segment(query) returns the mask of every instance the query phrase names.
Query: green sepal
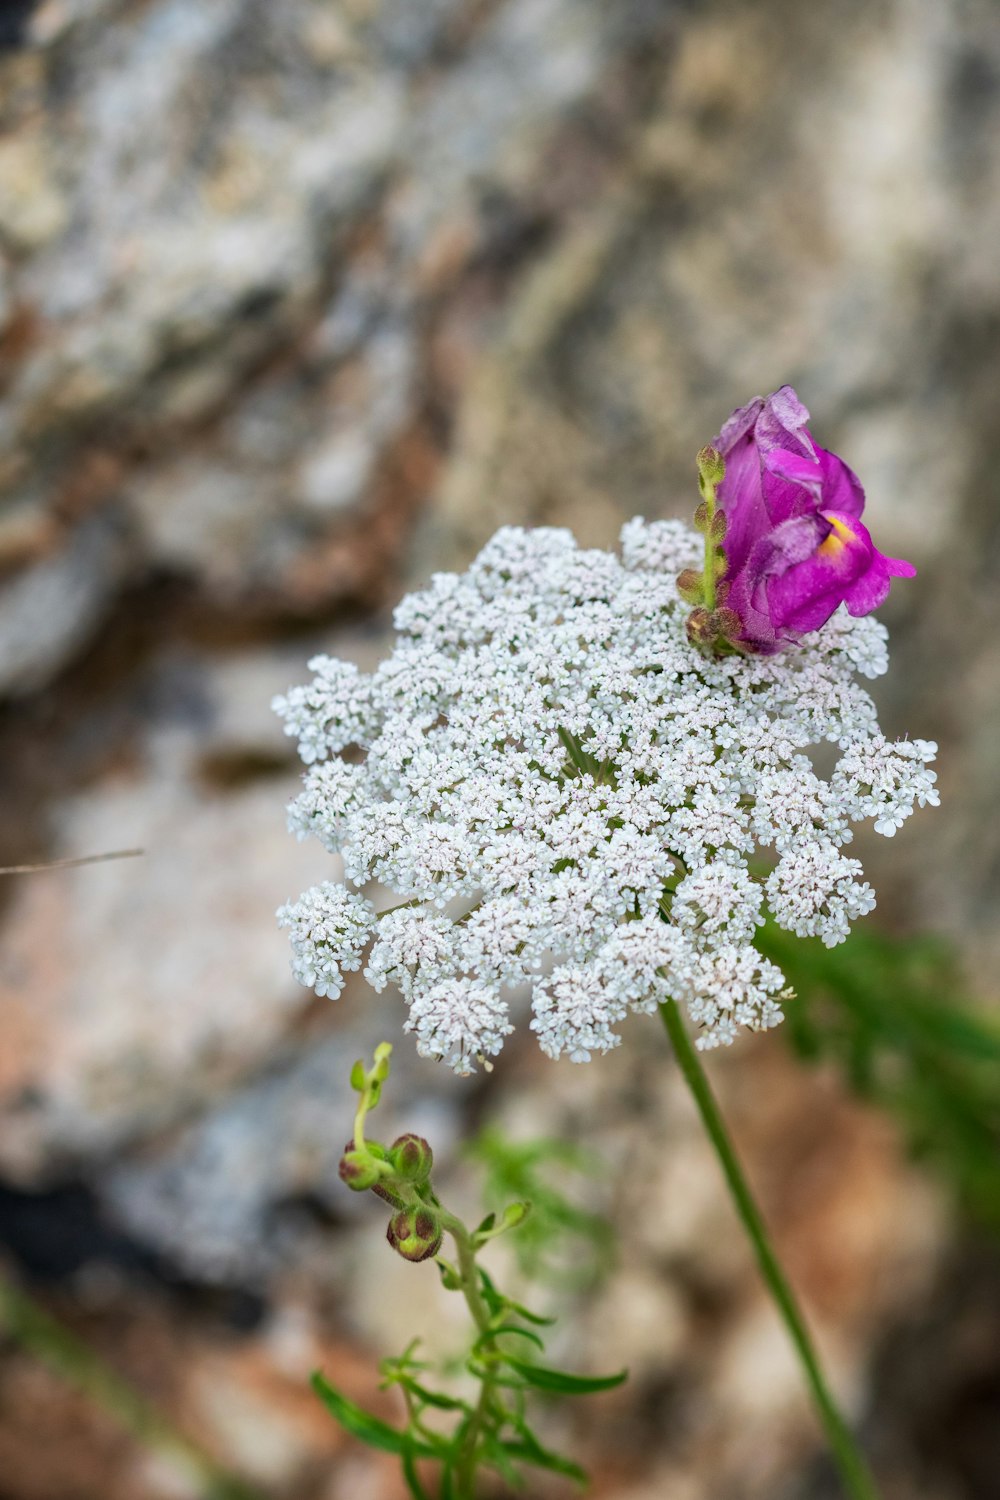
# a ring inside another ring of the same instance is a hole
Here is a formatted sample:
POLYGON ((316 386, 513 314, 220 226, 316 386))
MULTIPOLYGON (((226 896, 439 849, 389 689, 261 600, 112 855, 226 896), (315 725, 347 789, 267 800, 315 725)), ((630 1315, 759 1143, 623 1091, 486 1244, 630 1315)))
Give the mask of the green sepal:
POLYGON ((353 1064, 350 1075, 350 1084, 353 1089, 359 1093, 364 1092, 367 1084, 367 1071, 362 1060, 359 1059, 353 1064))
POLYGON ((583 1376, 532 1364, 515 1356, 504 1354, 503 1361, 518 1373, 526 1383, 537 1389, 561 1394, 589 1394, 611 1389, 623 1384, 627 1377, 627 1370, 608 1376, 583 1376))

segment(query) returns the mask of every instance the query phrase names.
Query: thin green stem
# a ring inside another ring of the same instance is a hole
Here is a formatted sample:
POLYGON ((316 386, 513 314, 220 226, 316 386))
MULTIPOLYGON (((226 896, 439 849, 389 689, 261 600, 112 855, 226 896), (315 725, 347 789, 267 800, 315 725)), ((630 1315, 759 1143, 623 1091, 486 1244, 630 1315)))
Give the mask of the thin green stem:
MULTIPOLYGON (((461 1289, 470 1313, 480 1333, 486 1332, 490 1323, 490 1312, 480 1289, 479 1275, 472 1238, 464 1224, 444 1209, 441 1213, 442 1226, 453 1238, 456 1248, 461 1289)), ((485 1424, 495 1393, 495 1377, 491 1366, 487 1365, 486 1372, 482 1375, 478 1403, 468 1422, 455 1468, 456 1493, 459 1500, 474 1500, 477 1451, 480 1434, 485 1424)))
POLYGON ((691 1042, 676 1002, 668 1001, 658 1007, 682 1073, 694 1099, 711 1142, 718 1157, 738 1213, 747 1232, 763 1276, 798 1355, 821 1422, 846 1491, 852 1500, 878 1500, 878 1493, 866 1463, 832 1397, 805 1321, 779 1262, 741 1166, 696 1051, 691 1042))

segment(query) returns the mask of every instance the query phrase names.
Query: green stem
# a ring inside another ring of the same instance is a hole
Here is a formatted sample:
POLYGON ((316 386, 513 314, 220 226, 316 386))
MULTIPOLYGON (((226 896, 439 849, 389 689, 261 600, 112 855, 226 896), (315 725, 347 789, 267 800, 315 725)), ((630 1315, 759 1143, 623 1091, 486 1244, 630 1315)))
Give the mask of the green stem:
POLYGON ((831 1395, 814 1346, 796 1299, 781 1267, 731 1141, 697 1053, 690 1040, 676 1003, 670 1000, 658 1007, 683 1075, 698 1108, 703 1123, 720 1162, 736 1208, 752 1244, 762 1274, 799 1357, 815 1405, 847 1494, 854 1500, 879 1500, 874 1481, 860 1452, 831 1395))
MULTIPOLYGON (((480 1333, 486 1332, 490 1323, 490 1311, 481 1293, 472 1237, 463 1223, 453 1215, 442 1209, 441 1218, 443 1227, 453 1238, 456 1248, 461 1289, 470 1313, 480 1333)), ((474 1500, 478 1441, 495 1394, 495 1375, 489 1365, 481 1380, 479 1399, 463 1438, 455 1469, 456 1493, 459 1500, 474 1500)))

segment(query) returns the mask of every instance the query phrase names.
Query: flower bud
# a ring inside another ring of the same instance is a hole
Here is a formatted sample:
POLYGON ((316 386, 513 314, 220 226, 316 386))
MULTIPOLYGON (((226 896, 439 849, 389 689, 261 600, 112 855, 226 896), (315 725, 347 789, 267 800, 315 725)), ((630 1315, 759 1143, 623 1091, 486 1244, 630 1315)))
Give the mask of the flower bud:
POLYGON ((728 526, 726 513, 718 508, 712 518, 709 529, 709 535, 712 542, 721 543, 726 537, 728 526))
POLYGON ((396 1214, 387 1227, 387 1241, 402 1257, 410 1261, 419 1262, 436 1255, 442 1243, 442 1231, 437 1215, 427 1207, 423 1205, 415 1208, 407 1208, 396 1214))
POLYGON ((686 568, 677 575, 677 585, 678 591, 685 602, 692 604, 701 604, 704 599, 704 577, 702 571, 691 568, 686 568))
POLYGON ((716 489, 725 476, 726 466, 723 456, 715 447, 708 445, 699 451, 697 458, 700 491, 704 497, 714 496, 716 489))
POLYGON ((362 1191, 375 1187, 379 1180, 379 1173, 376 1163, 367 1152, 360 1152, 354 1149, 349 1149, 344 1153, 338 1165, 339 1176, 351 1190, 362 1191))
POLYGON ((687 620, 686 627, 689 640, 698 647, 716 652, 732 650, 738 641, 741 625, 740 616, 724 604, 711 611, 702 606, 693 610, 687 620))
POLYGON ((429 1176, 433 1165, 433 1151, 425 1139, 412 1133, 407 1133, 397 1138, 389 1149, 388 1159, 399 1179, 410 1183, 417 1184, 425 1182, 429 1176))

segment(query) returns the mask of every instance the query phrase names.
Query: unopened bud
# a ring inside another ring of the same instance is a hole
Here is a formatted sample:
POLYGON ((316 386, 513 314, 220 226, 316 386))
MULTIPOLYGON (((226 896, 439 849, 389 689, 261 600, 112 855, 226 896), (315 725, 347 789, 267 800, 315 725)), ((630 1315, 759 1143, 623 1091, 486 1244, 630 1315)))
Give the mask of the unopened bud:
POLYGON ((407 1133, 397 1138, 389 1149, 389 1160, 397 1177, 404 1181, 416 1184, 425 1182, 429 1176, 433 1165, 433 1151, 425 1139, 412 1133, 407 1133))
POLYGON ((734 641, 740 633, 742 624, 740 617, 735 610, 725 607, 720 607, 713 612, 713 619, 719 637, 727 641, 734 641))
POLYGON ((703 496, 714 496, 715 492, 725 475, 725 461, 720 452, 710 445, 701 449, 697 456, 697 462, 699 478, 699 487, 703 496))
POLYGON ((722 603, 718 607, 710 611, 704 607, 696 608, 688 618, 686 626, 689 640, 700 648, 718 655, 730 653, 733 649, 740 650, 745 649, 738 640, 742 630, 742 620, 737 612, 722 603))
POLYGON ((407 1208, 396 1214, 387 1227, 387 1242, 404 1258, 413 1262, 420 1262, 437 1254, 442 1242, 442 1230, 436 1214, 426 1206, 407 1208))
POLYGON ((340 1160, 338 1167, 339 1176, 347 1186, 356 1191, 365 1191, 376 1186, 379 1180, 378 1166, 368 1153, 351 1149, 346 1151, 340 1160))
POLYGON ((677 581, 678 592, 685 601, 692 604, 699 604, 703 602, 704 594, 704 577, 702 571, 691 568, 686 568, 678 574, 677 581))
POLYGON ((711 644, 713 636, 711 625, 712 616, 710 611, 703 606, 699 606, 692 611, 687 620, 686 627, 688 637, 695 645, 706 646, 711 644))

